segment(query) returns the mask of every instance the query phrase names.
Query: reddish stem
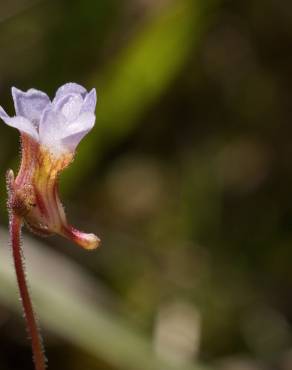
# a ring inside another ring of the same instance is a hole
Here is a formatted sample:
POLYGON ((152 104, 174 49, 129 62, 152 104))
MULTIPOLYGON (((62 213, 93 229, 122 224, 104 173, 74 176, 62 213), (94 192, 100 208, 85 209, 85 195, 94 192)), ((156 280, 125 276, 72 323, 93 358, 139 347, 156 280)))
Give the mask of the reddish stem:
POLYGON ((27 328, 31 341, 33 356, 35 366, 35 370, 46 370, 46 362, 42 344, 42 340, 40 332, 37 323, 36 317, 34 312, 26 279, 25 275, 25 271, 24 260, 21 247, 21 233, 22 221, 20 217, 15 215, 12 210, 10 217, 10 233, 13 255, 14 264, 16 273, 19 290, 25 318, 26 320, 27 328))

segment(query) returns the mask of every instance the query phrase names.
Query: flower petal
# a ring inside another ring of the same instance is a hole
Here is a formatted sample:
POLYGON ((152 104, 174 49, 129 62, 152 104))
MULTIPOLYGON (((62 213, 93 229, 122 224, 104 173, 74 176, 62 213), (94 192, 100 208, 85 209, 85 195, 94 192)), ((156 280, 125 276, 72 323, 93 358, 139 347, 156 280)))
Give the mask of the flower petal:
POLYGON ((41 119, 39 130, 40 143, 48 148, 52 153, 56 155, 63 151, 61 144, 61 137, 65 134, 64 130, 67 122, 65 117, 62 113, 54 111, 52 108, 47 108, 44 112, 41 119))
POLYGON ((9 117, 0 105, 0 118, 8 125, 12 127, 16 128, 22 133, 28 134, 30 136, 37 141, 39 141, 39 136, 35 127, 29 120, 24 117, 21 116, 9 117))
POLYGON ((84 112, 86 113, 81 114, 76 121, 70 124, 66 127, 66 133, 62 138, 62 145, 68 150, 72 152, 75 151, 75 150, 79 143, 86 134, 93 128, 95 121, 95 116, 94 114, 89 112, 84 112))
POLYGON ((93 113, 89 112, 84 112, 73 122, 69 123, 68 122, 64 128, 62 135, 62 138, 65 138, 67 136, 78 133, 78 132, 87 131, 87 132, 93 128, 95 121, 95 116, 93 113))
POLYGON ((72 152, 76 152, 75 151, 78 145, 83 138, 88 132, 90 130, 85 130, 72 135, 66 137, 61 140, 62 144, 62 147, 66 148, 66 151, 72 152))
POLYGON ((50 102, 49 97, 44 93, 40 91, 35 89, 31 89, 26 92, 24 92, 12 86, 12 93, 15 107, 16 115, 25 117, 37 126, 38 126, 41 115, 44 110, 50 102))
POLYGON ((87 134, 94 125, 95 119, 94 113, 86 112, 80 115, 74 122, 68 123, 65 116, 61 112, 57 112, 52 109, 46 109, 41 120, 39 131, 40 139, 40 143, 48 148, 50 152, 57 156, 65 152, 74 152, 81 139, 87 134))
POLYGON ((55 97, 53 101, 54 102, 67 95, 72 93, 75 94, 79 94, 83 96, 84 97, 87 92, 87 90, 82 86, 78 84, 74 83, 66 83, 57 90, 55 97))
POLYGON ((54 106, 56 111, 60 111, 66 118, 69 122, 75 120, 78 116, 80 113, 81 108, 83 104, 83 99, 80 94, 68 94, 58 100, 54 106))
POLYGON ((84 100, 84 101, 83 105, 81 109, 81 113, 85 112, 89 112, 94 113, 96 105, 97 99, 96 94, 96 90, 94 89, 92 89, 86 96, 84 100))

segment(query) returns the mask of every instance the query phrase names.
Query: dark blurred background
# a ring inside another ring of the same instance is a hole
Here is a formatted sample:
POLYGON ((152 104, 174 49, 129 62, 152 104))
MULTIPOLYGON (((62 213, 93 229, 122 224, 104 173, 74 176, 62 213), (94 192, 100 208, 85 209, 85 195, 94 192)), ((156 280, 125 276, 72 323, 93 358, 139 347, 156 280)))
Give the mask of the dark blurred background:
MULTIPOLYGON (((28 273, 45 340, 50 370, 117 370, 219 369, 228 370, 292 369, 292 87, 292 1, 212 0, 9 0, 0 0, 0 103, 13 115, 11 85, 24 90, 32 87, 46 91, 53 97, 55 90, 65 82, 73 81, 98 91, 96 127, 80 144, 74 164, 60 178, 63 199, 70 220, 82 229, 97 233, 103 240, 102 248, 90 254, 60 238, 36 239, 37 247, 27 257, 29 267, 39 271, 28 273)), ((3 258, 0 276, 0 370, 32 369, 30 349, 20 311, 15 281, 5 269, 7 261, 3 258)), ((17 131, 0 124, 1 224, 7 229, 5 177, 7 167, 17 169, 19 158, 19 136, 17 131)), ((25 255, 30 243, 24 242, 25 255)))

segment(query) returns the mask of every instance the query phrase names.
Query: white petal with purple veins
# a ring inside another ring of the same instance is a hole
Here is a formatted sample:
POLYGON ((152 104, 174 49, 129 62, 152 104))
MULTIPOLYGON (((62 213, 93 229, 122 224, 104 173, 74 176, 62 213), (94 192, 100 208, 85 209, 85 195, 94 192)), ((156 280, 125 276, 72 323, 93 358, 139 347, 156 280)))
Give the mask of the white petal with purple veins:
POLYGON ((57 101, 57 102, 54 106, 56 111, 60 111, 66 117, 68 121, 72 121, 76 119, 80 113, 81 108, 83 104, 83 98, 78 94, 69 94, 57 101))
POLYGON ((16 88, 12 88, 12 93, 15 105, 17 117, 9 117, 4 110, 0 107, 0 118, 7 124, 29 135, 49 150, 53 154, 57 156, 67 152, 74 152, 81 139, 91 130, 95 122, 96 91, 93 88, 88 94, 85 88, 75 83, 68 83, 59 88, 52 103, 47 95, 40 91, 33 89, 24 92, 16 88))
POLYGON ((73 152, 81 140, 90 130, 94 125, 95 119, 95 115, 89 112, 82 113, 74 122, 68 122, 64 115, 49 108, 44 114, 41 120, 39 131, 40 139, 40 143, 48 148, 53 154, 57 156, 65 152, 73 152))
POLYGON ((8 125, 12 127, 16 128, 22 133, 28 134, 30 136, 37 141, 39 141, 39 136, 37 130, 34 126, 29 120, 24 117, 21 116, 9 117, 2 107, 0 107, 0 118, 8 125))
POLYGON ((67 95, 72 93, 75 94, 79 94, 83 97, 86 95, 87 91, 84 87, 78 84, 74 83, 67 83, 60 87, 57 91, 54 99, 53 102, 55 102, 61 98, 67 95))
POLYGON ((74 152, 76 148, 85 135, 87 134, 89 130, 85 130, 69 136, 62 139, 62 147, 66 148, 66 150, 70 152, 74 152))
POLYGON ((87 112, 83 112, 74 122, 68 123, 67 123, 63 130, 62 137, 63 138, 82 131, 87 131, 91 130, 94 125, 95 120, 95 116, 93 113, 87 112))
POLYGON ((92 89, 86 96, 84 100, 83 105, 81 109, 81 113, 85 112, 89 112, 94 113, 96 105, 97 99, 96 94, 96 90, 94 89, 92 89))
POLYGON ((66 128, 64 136, 62 138, 62 142, 64 149, 71 152, 74 151, 84 136, 91 130, 94 125, 95 119, 95 115, 89 112, 84 112, 86 113, 81 114, 76 121, 68 125, 66 128))
POLYGON ((25 117, 29 120, 36 126, 38 126, 40 119, 42 113, 46 107, 50 104, 50 100, 48 96, 44 93, 35 89, 31 89, 26 92, 24 92, 12 86, 12 94, 14 102, 15 107, 16 115, 25 117))
POLYGON ((40 123, 39 130, 40 143, 48 148, 52 153, 56 155, 64 151, 62 147, 61 148, 61 143, 60 139, 64 134, 64 129, 67 123, 66 117, 60 112, 56 112, 52 109, 47 109, 43 114, 42 118, 40 123))
POLYGON ((81 114, 75 122, 73 122, 66 126, 66 129, 63 131, 62 142, 64 149, 68 151, 75 151, 75 150, 79 143, 86 134, 91 130, 94 125, 95 119, 95 114, 88 112, 84 112, 86 113, 81 114))

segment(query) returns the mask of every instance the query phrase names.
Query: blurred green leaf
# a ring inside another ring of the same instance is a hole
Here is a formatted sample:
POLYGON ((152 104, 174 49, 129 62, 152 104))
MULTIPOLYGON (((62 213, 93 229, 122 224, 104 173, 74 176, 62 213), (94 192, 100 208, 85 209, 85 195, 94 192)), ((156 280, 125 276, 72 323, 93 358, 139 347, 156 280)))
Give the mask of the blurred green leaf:
POLYGON ((97 109, 96 127, 80 146, 74 165, 64 174, 63 185, 66 191, 73 191, 79 184, 82 179, 96 164, 104 151, 108 149, 124 138, 139 122, 139 117, 158 99, 181 69, 201 31, 201 24, 200 20, 201 14, 200 1, 179 0, 170 5, 153 18, 147 21, 127 47, 122 50, 105 72, 92 76, 89 85, 96 85, 100 99, 97 109))
MULTIPOLYGON (((54 332, 64 339, 82 349, 93 357, 100 358, 110 364, 122 369, 159 370, 165 369, 178 370, 176 366, 160 359, 155 355, 150 338, 138 333, 129 324, 112 312, 104 308, 101 304, 97 304, 96 299, 92 299, 92 295, 100 291, 98 283, 92 281, 82 268, 68 260, 57 252, 49 251, 44 245, 29 238, 25 238, 24 247, 27 262, 29 279, 33 295, 42 324, 46 325, 49 330, 54 332)), ((7 247, 0 250, 0 301, 20 313, 20 306, 17 293, 16 282, 8 248, 9 243, 6 231, 1 229, 1 244, 7 247)), ((179 367, 179 370, 197 370, 206 368, 199 366, 179 367)))

